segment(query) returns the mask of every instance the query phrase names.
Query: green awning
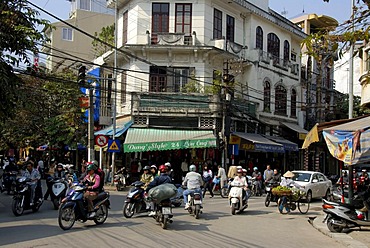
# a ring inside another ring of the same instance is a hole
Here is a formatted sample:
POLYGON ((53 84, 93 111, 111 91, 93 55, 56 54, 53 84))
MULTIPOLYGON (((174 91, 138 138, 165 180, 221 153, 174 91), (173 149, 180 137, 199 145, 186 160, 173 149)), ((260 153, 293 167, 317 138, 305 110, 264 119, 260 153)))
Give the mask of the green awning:
POLYGON ((141 152, 148 151, 171 150, 178 149, 199 148, 203 148, 216 147, 216 138, 212 131, 200 130, 183 130, 161 129, 139 128, 131 128, 128 129, 126 138, 124 144, 124 152, 141 152))

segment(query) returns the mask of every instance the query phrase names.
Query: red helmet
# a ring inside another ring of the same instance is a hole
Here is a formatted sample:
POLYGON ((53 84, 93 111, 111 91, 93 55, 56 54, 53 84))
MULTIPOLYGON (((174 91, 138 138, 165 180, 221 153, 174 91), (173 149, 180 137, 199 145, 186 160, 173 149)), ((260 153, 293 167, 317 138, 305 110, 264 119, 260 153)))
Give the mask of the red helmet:
POLYGON ((164 165, 160 165, 159 167, 159 171, 163 173, 167 171, 167 167, 164 165))

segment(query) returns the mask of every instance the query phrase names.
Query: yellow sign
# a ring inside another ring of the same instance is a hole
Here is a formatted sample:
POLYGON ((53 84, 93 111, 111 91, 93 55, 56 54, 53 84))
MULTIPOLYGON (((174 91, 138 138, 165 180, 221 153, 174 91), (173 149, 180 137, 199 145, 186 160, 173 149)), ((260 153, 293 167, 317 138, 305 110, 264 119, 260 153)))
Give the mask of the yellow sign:
POLYGON ((246 150, 254 150, 255 148, 254 144, 242 144, 241 147, 241 149, 246 150))
POLYGON ((241 140, 241 138, 240 137, 231 135, 230 137, 229 144, 234 144, 232 145, 236 144, 240 144, 241 140))
POLYGON ((319 140, 318 130, 317 125, 319 124, 316 124, 309 132, 305 138, 304 142, 302 146, 302 149, 307 149, 311 143, 318 142, 319 140))
POLYGON ((113 141, 110 146, 109 149, 110 150, 119 151, 119 148, 116 142, 117 141, 113 141))

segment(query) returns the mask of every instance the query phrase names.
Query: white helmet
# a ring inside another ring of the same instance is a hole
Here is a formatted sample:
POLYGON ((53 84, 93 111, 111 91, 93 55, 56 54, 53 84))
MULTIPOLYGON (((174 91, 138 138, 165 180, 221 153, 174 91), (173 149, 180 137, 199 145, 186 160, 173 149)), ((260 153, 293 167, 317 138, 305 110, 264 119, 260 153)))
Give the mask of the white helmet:
POLYGON ((193 172, 197 171, 196 170, 196 167, 193 163, 191 166, 190 164, 189 170, 193 172))
POLYGON ((167 161, 164 165, 167 167, 171 167, 171 164, 168 162, 167 161))

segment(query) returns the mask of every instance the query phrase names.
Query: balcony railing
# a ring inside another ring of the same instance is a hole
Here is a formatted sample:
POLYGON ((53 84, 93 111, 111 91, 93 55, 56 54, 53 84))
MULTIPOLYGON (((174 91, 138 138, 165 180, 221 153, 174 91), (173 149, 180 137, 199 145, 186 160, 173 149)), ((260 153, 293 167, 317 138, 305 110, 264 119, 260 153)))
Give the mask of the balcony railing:
POLYGON ((193 38, 190 34, 178 33, 155 33, 151 35, 151 44, 160 45, 187 45, 189 46, 193 44, 193 38))
POLYGON ((224 39, 216 39, 210 41, 209 45, 225 51, 227 51, 236 55, 243 56, 244 56, 243 52, 244 48, 243 45, 237 43, 224 39))
POLYGON ((270 64, 271 56, 271 54, 265 51, 260 50, 259 53, 259 61, 261 61, 265 63, 270 64))

